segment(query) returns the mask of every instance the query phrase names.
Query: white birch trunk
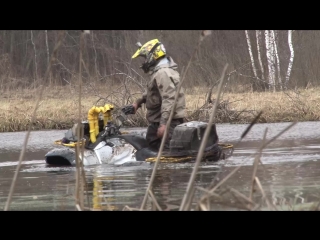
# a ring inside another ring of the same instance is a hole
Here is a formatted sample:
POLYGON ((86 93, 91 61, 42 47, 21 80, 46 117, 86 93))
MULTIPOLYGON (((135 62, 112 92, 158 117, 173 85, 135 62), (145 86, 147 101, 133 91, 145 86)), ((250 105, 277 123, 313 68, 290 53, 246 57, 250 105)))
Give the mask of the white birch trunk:
POLYGON ((250 38, 248 32, 248 30, 245 30, 246 37, 248 46, 248 48, 250 56, 252 67, 255 78, 257 78, 257 74, 254 60, 252 52, 252 48, 250 38))
POLYGON ((266 53, 268 65, 268 76, 269 90, 271 90, 273 88, 274 84, 274 73, 272 65, 273 65, 272 54, 272 47, 270 45, 270 35, 269 30, 265 30, 265 37, 266 49, 266 53))
POLYGON ((269 30, 269 38, 270 42, 269 43, 271 55, 271 66, 273 78, 273 82, 271 87, 273 91, 274 93, 276 89, 275 87, 276 79, 276 75, 275 58, 275 51, 274 40, 273 33, 272 35, 273 30, 269 30))
POLYGON ((278 82, 280 86, 281 91, 282 89, 282 82, 280 68, 280 63, 277 47, 277 41, 276 34, 274 30, 271 31, 271 32, 273 39, 274 52, 276 61, 277 69, 278 82))
POLYGON ((264 80, 264 70, 261 58, 261 32, 260 30, 256 30, 256 37, 257 45, 258 59, 260 67, 261 73, 261 79, 264 80))
POLYGON ((288 41, 290 52, 290 56, 288 68, 285 82, 285 87, 287 90, 287 85, 289 81, 292 68, 294 57, 294 51, 292 41, 292 30, 288 30, 288 41))

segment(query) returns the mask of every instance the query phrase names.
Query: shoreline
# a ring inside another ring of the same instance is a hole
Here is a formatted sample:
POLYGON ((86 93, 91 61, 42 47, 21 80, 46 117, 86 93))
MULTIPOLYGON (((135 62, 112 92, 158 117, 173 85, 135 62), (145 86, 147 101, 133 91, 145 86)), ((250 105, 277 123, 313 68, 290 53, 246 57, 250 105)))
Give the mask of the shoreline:
MULTIPOLYGON (((313 88, 284 92, 254 92, 224 93, 221 101, 218 107, 214 123, 246 124, 250 123, 259 112, 263 111, 258 123, 300 122, 315 121, 320 121, 320 97, 319 92, 320 88, 313 88)), ((79 96, 77 92, 71 92, 64 88, 56 88, 48 89, 41 101, 36 113, 35 121, 31 122, 32 114, 36 103, 37 89, 33 90, 18 90, 14 92, 9 92, 1 93, 0 118, 0 132, 14 132, 27 131, 31 123, 31 131, 40 130, 65 130, 71 128, 74 123, 78 121, 79 111, 79 96)), ((187 121, 208 121, 213 104, 206 104, 205 88, 186 89, 187 121)), ((91 107, 105 104, 110 102, 116 106, 113 112, 114 116, 118 114, 124 101, 121 97, 114 97, 109 101, 97 103, 98 97, 90 95, 82 97, 81 102, 81 121, 86 121, 88 111, 91 107)), ((122 127, 147 127, 147 122, 145 118, 146 109, 142 108, 134 115, 129 115, 129 124, 122 127)))

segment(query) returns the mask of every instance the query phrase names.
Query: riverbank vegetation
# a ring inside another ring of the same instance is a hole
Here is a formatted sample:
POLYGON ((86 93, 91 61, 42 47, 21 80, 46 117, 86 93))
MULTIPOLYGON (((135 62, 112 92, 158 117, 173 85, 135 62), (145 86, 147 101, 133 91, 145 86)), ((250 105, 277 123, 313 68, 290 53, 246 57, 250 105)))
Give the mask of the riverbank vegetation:
MULTIPOLYGON (((259 121, 260 123, 303 121, 320 121, 320 101, 319 88, 310 88, 284 91, 274 93, 270 92, 242 92, 230 91, 223 94, 218 107, 217 114, 215 118, 215 123, 249 123, 256 114, 262 110, 263 114, 259 121)), ((37 96, 39 89, 24 89, 13 91, 2 91, 0 99, 1 103, 0 110, 0 132, 26 131, 31 123, 33 130, 64 129, 68 129, 77 121, 78 115, 78 99, 77 86, 66 86, 64 87, 47 87, 44 91, 35 119, 31 122, 32 110, 35 105, 37 96)), ((113 93, 109 87, 102 85, 97 88, 98 95, 88 89, 84 91, 81 104, 81 120, 87 120, 87 114, 90 108, 95 105, 101 105, 112 102, 115 106, 114 115, 118 114, 121 107, 132 102, 137 97, 141 94, 137 90, 137 94, 127 101, 119 94, 113 93), (109 99, 100 99, 99 95, 103 97, 110 95, 109 99)), ((187 118, 189 121, 193 120, 208 121, 210 110, 212 108, 215 97, 213 93, 209 102, 208 99, 208 88, 195 88, 186 89, 187 113, 187 118)), ((136 116, 130 116, 126 125, 135 127, 137 126, 144 127, 148 126, 145 117, 145 109, 140 109, 136 116)))
MULTIPOLYGON (((165 45, 167 54, 171 56, 178 65, 181 76, 188 66, 183 85, 186 91, 187 107, 187 120, 195 120, 208 121, 209 111, 214 102, 218 80, 223 67, 228 64, 223 92, 215 119, 215 123, 248 123, 257 112, 264 110, 259 122, 319 121, 319 99, 318 95, 320 74, 317 62, 319 51, 315 51, 319 45, 320 31, 286 30, 228 30, 206 31, 207 36, 200 35, 203 39, 194 54, 195 45, 199 38, 199 30, 181 31, 159 30, 110 30, 88 31, 80 45, 80 37, 86 31, 63 31, 58 51, 51 64, 50 59, 61 32, 42 30, 0 30, 0 38, 3 43, 0 47, 0 132, 17 131, 26 131, 30 125, 32 130, 57 129, 69 129, 80 115, 81 120, 86 120, 88 111, 94 104, 113 103, 115 107, 114 115, 124 105, 132 103, 144 91, 148 78, 139 68, 141 60, 130 61, 136 49, 135 43, 139 41, 143 43, 156 37, 165 45), (31 121, 32 110, 43 85, 44 90, 35 118, 31 121), (79 90, 82 96, 80 114, 78 108, 79 90), (81 71, 81 91, 79 83, 81 71), (45 77, 50 64, 50 70, 45 77)), ((135 116, 130 116, 127 126, 146 126, 145 109, 141 109, 135 116)))

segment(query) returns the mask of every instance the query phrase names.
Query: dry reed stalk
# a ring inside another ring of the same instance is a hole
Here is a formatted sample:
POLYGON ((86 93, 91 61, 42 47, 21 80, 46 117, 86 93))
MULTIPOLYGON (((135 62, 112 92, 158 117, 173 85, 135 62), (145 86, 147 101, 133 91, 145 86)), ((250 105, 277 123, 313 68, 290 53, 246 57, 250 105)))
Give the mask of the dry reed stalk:
POLYGON ((193 200, 196 190, 196 188, 194 187, 192 187, 191 193, 187 203, 186 205, 186 209, 188 212, 191 208, 193 200))
POLYGON ((208 211, 209 209, 202 203, 200 203, 199 206, 200 210, 203 211, 208 211))
MULTIPOLYGON (((80 202, 80 205, 83 210, 84 206, 84 184, 86 187, 86 194, 87 192, 87 185, 84 168, 83 162, 84 156, 84 152, 83 131, 81 121, 81 114, 82 116, 81 110, 82 88, 82 65, 89 76, 89 72, 83 59, 83 53, 85 46, 84 47, 85 43, 84 35, 88 33, 86 29, 81 32, 80 39, 80 45, 79 68, 79 87, 78 110, 78 122, 77 135, 78 143, 76 147, 78 151, 78 153, 81 153, 81 162, 77 153, 76 157, 76 168, 77 166, 76 175, 76 202, 80 202), (82 182, 79 181, 82 180, 82 182)), ((87 195, 87 199, 88 205, 89 207, 89 198, 88 194, 85 195, 87 195)))
POLYGON ((238 195, 239 192, 236 193, 236 192, 230 190, 230 194, 239 202, 236 204, 241 204, 242 208, 244 208, 246 210, 251 210, 250 205, 249 207, 246 201, 244 203, 244 199, 238 195))
POLYGON ((174 103, 170 113, 169 118, 166 124, 166 128, 163 135, 159 151, 155 162, 150 181, 149 182, 144 198, 140 208, 141 210, 145 207, 147 199, 149 192, 152 188, 152 186, 156 173, 157 168, 160 161, 159 160, 161 156, 164 146, 165 141, 167 137, 168 131, 169 128, 174 114, 177 102, 178 96, 180 92, 180 90, 185 79, 186 74, 191 64, 192 60, 200 46, 202 41, 208 34, 208 32, 205 32, 206 30, 201 33, 201 34, 198 42, 189 61, 185 71, 184 70, 183 75, 179 84, 176 91, 174 103))
MULTIPOLYGON (((213 188, 208 191, 211 193, 212 193, 216 190, 235 174, 243 165, 246 162, 251 158, 246 159, 248 160, 243 161, 243 163, 235 168, 235 169, 230 172, 226 177, 216 184, 213 188)), ((268 141, 261 145, 263 146, 260 147, 264 148, 269 144, 275 140, 280 136, 287 131, 292 127, 298 123, 296 122, 294 122, 289 125, 289 126, 284 129, 279 133, 268 141)), ((201 201, 208 196, 203 196, 200 201, 201 201)), ((257 155, 257 151, 256 153, 252 155, 255 156, 257 155)))
POLYGON ((76 173, 75 179, 76 177, 75 192, 75 198, 76 206, 80 205, 80 209, 82 209, 84 205, 83 204, 83 199, 80 195, 80 192, 83 193, 80 180, 81 180, 81 169, 79 156, 80 152, 80 143, 82 139, 81 132, 81 105, 82 85, 82 63, 83 41, 83 32, 81 32, 80 37, 80 43, 79 70, 79 88, 78 109, 78 115, 77 134, 78 144, 76 144, 76 173))
MULTIPOLYGON (((248 210, 252 210, 253 209, 249 207, 251 206, 247 206, 246 203, 248 203, 252 205, 254 207, 257 205, 253 202, 247 197, 235 189, 231 188, 227 188, 223 194, 227 193, 227 192, 234 196, 241 204, 244 209, 248 210)), ((196 187, 200 190, 206 193, 207 193, 206 198, 201 199, 197 207, 198 211, 200 208, 200 203, 204 204, 205 201, 207 204, 207 209, 210 210, 211 208, 210 197, 214 197, 218 198, 221 204, 224 204, 223 199, 221 195, 215 193, 211 193, 206 189, 198 187, 196 187)))
POLYGON ((230 191, 234 193, 243 199, 247 202, 253 205, 256 205, 253 201, 241 193, 235 189, 234 188, 230 188, 230 191))
MULTIPOLYGON (((25 137, 22 149, 20 153, 19 159, 14 176, 12 182, 7 200, 4 210, 5 212, 9 209, 11 202, 12 197, 20 168, 21 168, 21 164, 25 154, 29 137, 31 130, 31 126, 35 119, 36 113, 39 106, 39 104, 41 100, 44 88, 44 85, 42 85, 35 105, 34 108, 28 130, 25 137)), ((60 34, 59 39, 53 51, 50 59, 50 63, 47 68, 45 73, 44 82, 47 82, 48 77, 50 73, 52 64, 55 58, 55 55, 61 44, 63 35, 65 31, 61 31, 60 34)))
MULTIPOLYGON (((230 155, 231 157, 233 153, 234 151, 234 150, 237 146, 245 137, 249 132, 253 126, 257 122, 260 117, 262 113, 262 112, 261 110, 258 114, 251 122, 247 127, 243 133, 242 134, 240 138, 234 146, 231 151, 230 155)), ((216 182, 218 175, 219 174, 217 174, 210 185, 209 184, 209 188, 211 188, 215 185, 212 185, 216 182)), ((226 158, 225 164, 227 163, 227 159, 226 158)))
POLYGON ((207 203, 207 209, 209 209, 210 211, 211 207, 211 203, 209 198, 208 197, 206 201, 207 203))
POLYGON ((210 204, 211 206, 210 201, 210 197, 214 197, 220 199, 218 200, 222 200, 222 196, 216 193, 211 193, 206 189, 197 186, 197 187, 194 188, 198 189, 203 192, 207 193, 206 197, 201 199, 195 209, 195 210, 199 210, 199 205, 200 203, 204 203, 206 200, 207 204, 207 208, 210 209, 211 209, 210 204))
MULTIPOLYGON (((217 202, 213 202, 213 203, 222 205, 223 206, 229 207, 229 209, 232 208, 234 208, 246 210, 251 210, 243 203, 243 199, 239 199, 239 196, 229 190, 230 195, 234 197, 238 202, 231 203, 227 201, 230 200, 230 196, 227 200, 222 200, 217 202)), ((201 204, 199 202, 197 208, 198 209, 200 209, 199 205, 201 204)), ((202 202, 201 202, 202 204, 204 203, 202 202)))
MULTIPOLYGON (((81 160, 78 160, 80 152, 79 151, 78 146, 75 147, 76 164, 75 179, 76 179, 75 184, 75 193, 74 197, 76 209, 77 209, 77 206, 80 205, 80 190, 79 192, 80 187, 80 183, 79 179, 80 175, 79 161, 81 160)), ((78 132, 78 129, 75 131, 78 132)), ((78 125, 77 129, 79 127, 78 125)))
MULTIPOLYGON (((262 143, 262 148, 264 148, 268 145, 275 140, 285 132, 295 125, 298 122, 293 122, 287 127, 274 137, 270 139, 270 140, 263 144, 262 143)), ((229 174, 220 182, 212 189, 211 188, 210 192, 213 192, 226 181, 237 171, 243 166, 241 165, 240 165, 236 168, 229 174)), ((258 153, 256 153, 252 155, 254 156, 258 153)), ((242 163, 249 161, 247 160, 242 163)))
POLYGON ((123 209, 123 211, 127 210, 132 211, 145 211, 147 210, 142 210, 138 208, 132 208, 126 205, 123 209))
POLYGON ((152 191, 150 189, 149 194, 154 204, 159 211, 163 211, 162 210, 155 197, 152 191))
POLYGON ((226 64, 224 68, 221 76, 217 94, 217 98, 214 104, 213 110, 210 116, 210 118, 206 129, 199 149, 195 163, 187 188, 186 192, 183 199, 179 210, 186 210, 186 205, 190 197, 191 191, 190 191, 194 184, 194 182, 199 166, 200 163, 203 156, 207 141, 211 131, 211 126, 213 123, 213 121, 219 101, 221 93, 223 81, 224 81, 225 73, 228 66, 228 64, 226 64))
POLYGON ((261 192, 263 199, 265 199, 265 200, 267 204, 269 209, 271 209, 271 205, 267 197, 266 196, 266 195, 263 189, 258 177, 255 177, 255 181, 261 192))
MULTIPOLYGON (((90 208, 90 204, 88 190, 88 185, 86 179, 84 168, 83 161, 80 161, 81 173, 83 178, 82 179, 83 182, 85 186, 87 199, 88 208, 90 208)), ((81 144, 81 159, 84 159, 84 144, 81 144)), ((81 133, 81 136, 83 136, 83 133, 81 133)))
POLYGON ((251 189, 249 197, 250 201, 252 201, 253 191, 254 191, 255 179, 258 166, 258 164, 259 164, 262 153, 263 148, 262 147, 266 139, 266 135, 267 135, 268 128, 266 128, 264 134, 261 146, 259 149, 258 155, 255 157, 253 165, 253 171, 251 183, 251 189))
POLYGON ((208 194, 208 198, 210 196, 216 197, 222 199, 221 195, 218 194, 213 192, 212 194, 209 190, 208 190, 204 188, 197 186, 196 188, 208 194))
POLYGON ((79 204, 76 204, 76 208, 78 211, 82 211, 82 209, 79 204))

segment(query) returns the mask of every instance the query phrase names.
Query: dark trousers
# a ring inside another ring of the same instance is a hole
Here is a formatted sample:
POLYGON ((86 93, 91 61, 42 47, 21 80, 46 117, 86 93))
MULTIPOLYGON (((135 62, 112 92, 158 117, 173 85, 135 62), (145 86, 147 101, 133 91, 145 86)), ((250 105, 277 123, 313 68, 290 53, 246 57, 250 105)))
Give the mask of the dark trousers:
MULTIPOLYGON (((150 123, 147 129, 147 131, 146 138, 149 145, 149 148, 153 150, 154 151, 158 151, 160 147, 162 139, 157 137, 157 132, 159 125, 158 121, 153 123, 150 123)), ((169 150, 170 143, 173 133, 175 127, 180 124, 183 123, 183 119, 181 118, 177 119, 172 119, 169 129, 169 133, 168 131, 166 142, 165 140, 164 150, 169 150)))

